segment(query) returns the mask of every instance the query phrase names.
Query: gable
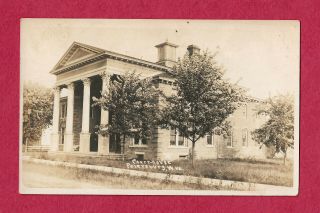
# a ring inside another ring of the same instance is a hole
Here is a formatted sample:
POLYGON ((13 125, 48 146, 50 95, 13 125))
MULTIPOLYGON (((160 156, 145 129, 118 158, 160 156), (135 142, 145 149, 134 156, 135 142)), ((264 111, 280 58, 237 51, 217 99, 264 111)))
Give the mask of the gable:
POLYGON ((104 52, 104 50, 98 48, 83 44, 75 42, 74 42, 62 57, 56 65, 53 70, 56 70, 73 63, 75 63, 92 56, 97 55, 104 52))
POLYGON ((171 72, 169 67, 163 66, 155 63, 140 59, 125 55, 109 51, 88 45, 76 42, 74 42, 69 48, 50 72, 52 74, 57 75, 67 71, 86 64, 91 63, 98 60, 107 58, 121 61, 132 64, 142 66, 147 68, 151 68, 155 70, 168 72, 169 73, 171 72))
POLYGON ((73 62, 83 58, 87 56, 92 56, 90 55, 96 54, 94 52, 90 51, 80 47, 81 48, 76 49, 74 53, 71 56, 66 62, 66 64, 69 64, 73 62))

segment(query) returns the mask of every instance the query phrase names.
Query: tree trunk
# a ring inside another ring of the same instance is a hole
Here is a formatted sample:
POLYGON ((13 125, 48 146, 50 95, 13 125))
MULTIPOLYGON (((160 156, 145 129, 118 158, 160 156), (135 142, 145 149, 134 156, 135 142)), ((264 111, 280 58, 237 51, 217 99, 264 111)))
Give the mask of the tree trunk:
POLYGON ((124 154, 125 150, 124 149, 125 139, 125 135, 123 135, 123 137, 121 141, 121 147, 122 161, 124 161, 124 154))
POLYGON ((192 141, 192 166, 194 169, 194 161, 195 155, 194 157, 195 152, 194 148, 195 150, 195 143, 196 142, 192 141))
POLYGON ((26 138, 25 147, 25 151, 27 154, 28 150, 28 138, 26 138))
POLYGON ((285 166, 286 162, 286 158, 287 152, 284 153, 284 158, 283 163, 285 166))

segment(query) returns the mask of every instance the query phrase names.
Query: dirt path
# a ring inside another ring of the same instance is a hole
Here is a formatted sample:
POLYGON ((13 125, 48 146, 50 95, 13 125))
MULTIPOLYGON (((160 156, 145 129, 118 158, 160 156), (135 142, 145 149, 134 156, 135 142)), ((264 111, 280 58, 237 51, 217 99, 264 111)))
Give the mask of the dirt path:
POLYGON ((121 176, 99 172, 94 172, 86 170, 45 165, 29 162, 22 162, 22 172, 21 170, 22 183, 25 187, 36 188, 51 188, 88 189, 164 189, 168 190, 191 189, 204 189, 196 184, 182 184, 170 182, 162 182, 144 178, 121 176))
MULTIPOLYGON (((64 178, 53 176, 47 174, 43 174, 39 171, 31 170, 28 169, 28 165, 26 169, 25 167, 22 174, 22 181, 25 186, 33 188, 96 188, 101 187, 100 185, 96 184, 89 183, 84 181, 74 179, 64 178)), ((108 186, 111 187, 113 186, 108 186)))

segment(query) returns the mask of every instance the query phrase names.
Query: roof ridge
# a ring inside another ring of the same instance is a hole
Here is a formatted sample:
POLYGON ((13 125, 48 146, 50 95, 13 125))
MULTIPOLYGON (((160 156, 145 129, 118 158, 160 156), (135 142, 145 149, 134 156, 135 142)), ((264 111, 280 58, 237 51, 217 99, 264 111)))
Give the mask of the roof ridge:
POLYGON ((86 44, 80 42, 74 41, 71 46, 76 45, 77 45, 91 49, 98 50, 100 52, 104 52, 108 50, 100 48, 90 45, 86 44))

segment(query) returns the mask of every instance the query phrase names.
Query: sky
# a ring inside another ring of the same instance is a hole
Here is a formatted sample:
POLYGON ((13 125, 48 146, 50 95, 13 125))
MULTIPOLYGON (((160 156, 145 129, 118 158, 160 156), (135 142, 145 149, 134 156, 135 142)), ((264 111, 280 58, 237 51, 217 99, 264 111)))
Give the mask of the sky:
POLYGON ((75 41, 153 62, 157 62, 157 50, 154 46, 165 41, 177 44, 177 57, 181 57, 185 54, 188 45, 192 44, 216 54, 216 61, 226 69, 225 77, 233 83, 237 83, 248 89, 248 94, 258 98, 262 98, 287 93, 299 93, 299 74, 300 30, 298 21, 247 21, 187 20, 130 20, 84 19, 21 19, 21 80, 34 82, 49 87, 53 87, 55 83, 55 76, 49 73, 69 47, 75 41))

